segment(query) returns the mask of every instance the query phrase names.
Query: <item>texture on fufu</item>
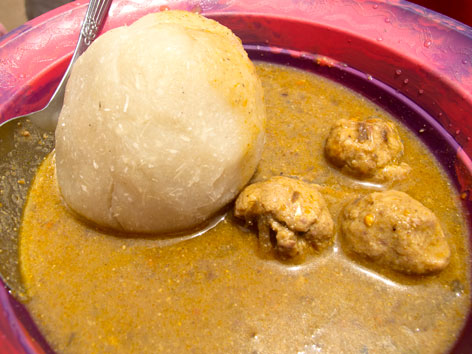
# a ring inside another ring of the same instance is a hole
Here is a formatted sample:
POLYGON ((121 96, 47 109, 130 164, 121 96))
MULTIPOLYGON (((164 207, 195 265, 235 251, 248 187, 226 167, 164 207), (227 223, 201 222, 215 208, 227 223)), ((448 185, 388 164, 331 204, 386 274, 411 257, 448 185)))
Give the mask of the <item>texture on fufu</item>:
POLYGON ((164 233, 181 231, 198 226, 235 198, 252 176, 259 161, 264 141, 265 113, 261 83, 239 39, 227 28, 214 21, 196 14, 179 11, 167 11, 147 15, 131 25, 110 30, 98 38, 75 63, 67 86, 64 104, 56 130, 56 166, 59 188, 67 205, 80 215, 102 226, 129 232, 164 233))

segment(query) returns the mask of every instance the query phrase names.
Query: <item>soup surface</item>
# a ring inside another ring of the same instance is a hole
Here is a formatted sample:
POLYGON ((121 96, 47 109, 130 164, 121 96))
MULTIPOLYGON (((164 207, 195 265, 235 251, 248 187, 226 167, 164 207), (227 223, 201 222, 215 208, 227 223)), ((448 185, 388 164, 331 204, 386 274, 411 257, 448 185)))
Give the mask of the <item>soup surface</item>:
MULTIPOLYGON (((435 212, 447 237, 452 254, 449 266, 439 274, 428 276, 406 276, 345 255, 338 230, 333 245, 320 254, 309 254, 302 263, 283 262, 259 251, 256 232, 234 218, 230 213, 215 227, 197 237, 169 239, 131 235, 115 235, 95 229, 76 219, 63 204, 56 185, 53 154, 43 163, 33 184, 25 210, 20 242, 21 269, 28 297, 27 306, 42 332, 55 350, 62 353, 148 353, 165 352, 318 353, 439 353, 450 347, 460 331, 469 306, 467 228, 457 197, 450 183, 433 158, 416 138, 396 121, 405 149, 404 161, 413 168, 409 178, 387 187, 407 192, 435 212)), ((359 95, 326 79, 299 70, 258 62, 257 69, 264 86, 268 117, 266 145, 254 181, 264 180, 274 175, 296 176, 320 185, 336 225, 341 208, 352 198, 387 186, 359 182, 342 174, 326 162, 323 153, 324 143, 332 123, 341 118, 371 118, 394 119, 359 95)))

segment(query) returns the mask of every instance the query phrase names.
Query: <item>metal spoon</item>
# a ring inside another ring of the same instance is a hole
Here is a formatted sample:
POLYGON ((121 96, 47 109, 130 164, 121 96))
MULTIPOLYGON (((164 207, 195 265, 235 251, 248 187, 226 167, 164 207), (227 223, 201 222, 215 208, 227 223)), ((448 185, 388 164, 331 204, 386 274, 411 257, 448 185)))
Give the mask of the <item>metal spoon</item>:
MULTIPOLYGON (((78 41, 71 60, 58 86, 47 105, 40 110, 27 115, 32 122, 45 129, 54 130, 57 123, 57 119, 63 104, 65 88, 72 66, 77 59, 90 45, 94 40, 105 18, 112 0, 91 0, 88 6, 84 20, 82 24, 78 41)), ((12 120, 17 119, 24 118, 25 116, 12 118, 12 120)))
POLYGON ((42 159, 54 148, 54 138, 53 133, 63 103, 65 88, 72 66, 77 59, 90 45, 96 37, 107 14, 112 0, 90 0, 80 32, 78 42, 69 65, 62 79, 47 105, 40 110, 26 115, 13 118, 0 125, 0 188, 0 276, 3 281, 17 297, 22 298, 24 293, 19 266, 19 259, 18 234, 21 223, 21 217, 29 186, 42 159))

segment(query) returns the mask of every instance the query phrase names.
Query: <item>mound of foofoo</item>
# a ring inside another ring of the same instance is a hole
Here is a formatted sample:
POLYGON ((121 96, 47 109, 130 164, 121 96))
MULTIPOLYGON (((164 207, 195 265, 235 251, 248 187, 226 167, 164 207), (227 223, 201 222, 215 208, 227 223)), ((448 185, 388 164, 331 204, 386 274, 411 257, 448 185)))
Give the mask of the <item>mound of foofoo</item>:
POLYGON ((251 178, 259 161, 264 141, 265 113, 261 83, 239 39, 227 28, 214 21, 196 14, 179 11, 167 11, 147 15, 131 25, 111 30, 99 37, 75 63, 67 86, 64 104, 56 130, 56 166, 59 188, 67 205, 80 215, 102 226, 129 232, 163 233, 176 232, 195 227, 209 218, 233 199, 251 178))

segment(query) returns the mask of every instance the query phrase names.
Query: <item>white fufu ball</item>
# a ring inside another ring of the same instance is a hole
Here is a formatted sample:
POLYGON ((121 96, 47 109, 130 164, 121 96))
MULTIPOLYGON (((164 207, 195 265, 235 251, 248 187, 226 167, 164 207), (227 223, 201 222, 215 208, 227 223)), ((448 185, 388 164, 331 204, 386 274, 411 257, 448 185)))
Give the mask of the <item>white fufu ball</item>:
POLYGON ((192 13, 177 11, 168 11, 146 15, 132 25, 111 30, 99 37, 75 63, 67 86, 64 104, 56 130, 56 166, 59 188, 67 205, 83 217, 103 226, 129 232, 164 233, 181 231, 197 227, 231 201, 251 178, 259 161, 264 141, 265 113, 261 83, 239 39, 227 28, 214 21, 192 13))

